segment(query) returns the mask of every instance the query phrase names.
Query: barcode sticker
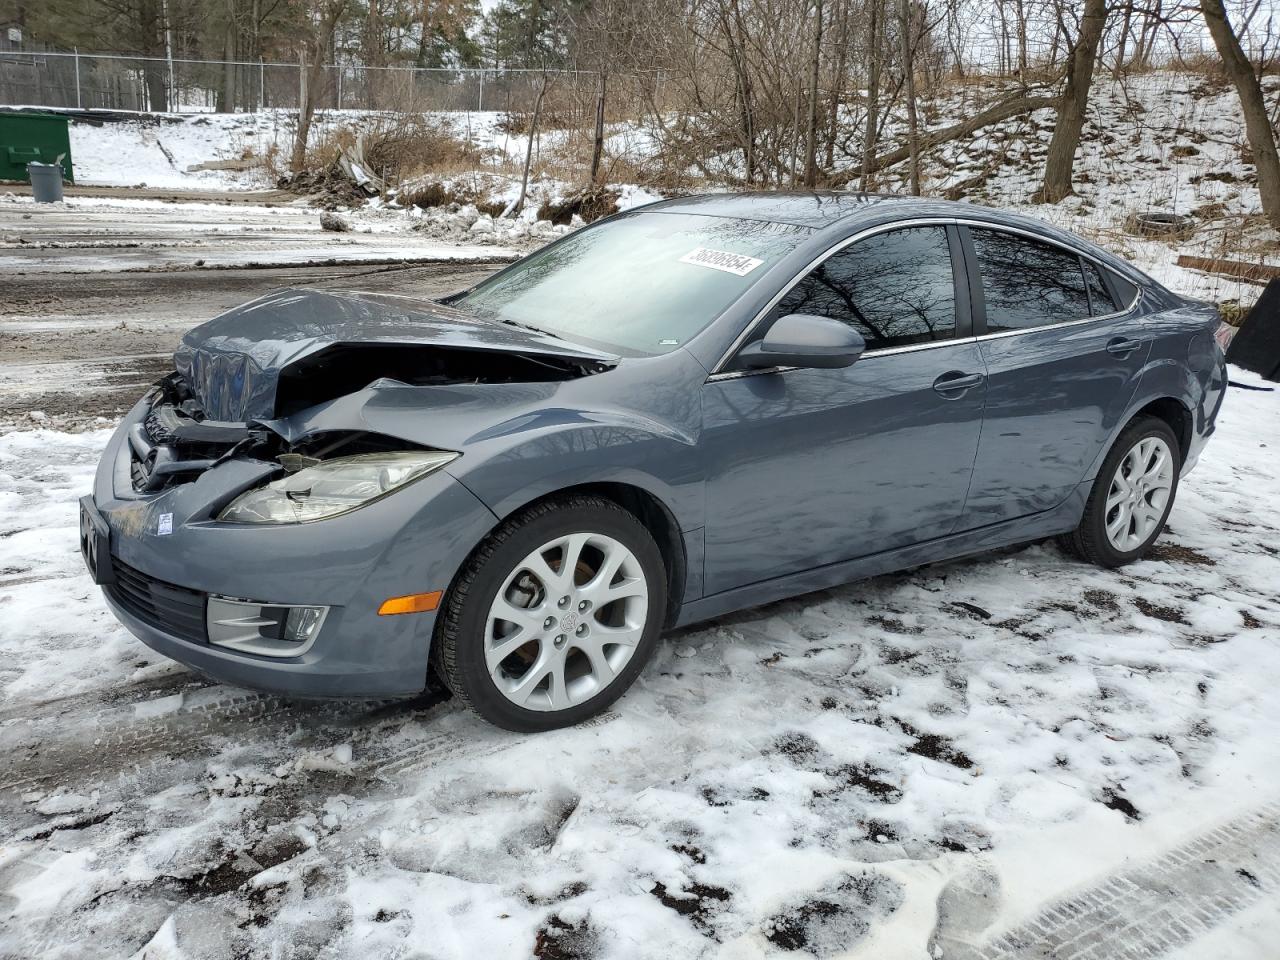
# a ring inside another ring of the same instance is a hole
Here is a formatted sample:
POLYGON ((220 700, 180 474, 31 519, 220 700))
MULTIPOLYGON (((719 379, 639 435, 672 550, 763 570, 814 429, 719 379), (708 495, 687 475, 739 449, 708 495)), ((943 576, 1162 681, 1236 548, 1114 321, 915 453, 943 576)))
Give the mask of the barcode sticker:
POLYGON ((681 262, 706 267, 734 274, 738 276, 745 276, 762 264, 763 260, 739 254, 707 248, 699 247, 678 259, 681 262))

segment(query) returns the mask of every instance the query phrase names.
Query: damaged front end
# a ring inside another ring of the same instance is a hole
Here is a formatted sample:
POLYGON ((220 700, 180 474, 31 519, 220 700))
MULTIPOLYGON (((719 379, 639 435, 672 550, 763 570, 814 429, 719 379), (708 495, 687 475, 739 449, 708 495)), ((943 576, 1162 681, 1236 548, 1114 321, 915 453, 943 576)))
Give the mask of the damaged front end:
MULTIPOLYGON (((423 466, 435 469, 456 457, 456 453, 434 450, 401 439, 360 430, 319 432, 291 443, 265 423, 209 420, 179 373, 172 373, 157 383, 145 401, 148 407, 145 415, 128 426, 129 474, 133 492, 143 496, 159 493, 174 485, 189 482, 221 463, 232 458, 269 464, 285 478, 250 492, 258 502, 243 503, 250 494, 240 497, 217 516, 232 522, 298 522, 333 515, 341 510, 320 511, 316 504, 326 494, 307 478, 323 468, 334 474, 333 464, 359 464, 367 469, 376 466, 377 477, 364 483, 367 491, 382 494, 421 474, 423 466), (271 505, 277 500, 294 508, 290 510, 271 505), (384 490, 373 489, 380 481, 384 490), (283 487, 275 497, 277 484, 283 487)), ((325 477, 332 501, 333 477, 325 477)), ((356 505, 371 499, 365 495, 356 505)))
MULTIPOLYGON (((338 294, 309 290, 286 290, 239 307, 190 331, 175 354, 175 371, 158 382, 148 396, 146 415, 128 425, 129 477, 136 495, 151 495, 194 478, 232 458, 270 463, 276 473, 294 474, 336 459, 405 453, 406 462, 387 461, 378 465, 392 479, 419 469, 432 448, 372 430, 358 412, 338 425, 349 429, 298 427, 306 412, 368 389, 422 388, 422 416, 430 417, 440 397, 431 395, 431 388, 551 384, 607 372, 619 358, 533 331, 480 320, 439 304, 370 294, 338 294)), ((304 489, 296 484, 279 494, 299 504, 304 489)), ((281 515, 278 503, 267 508, 262 520, 281 515)), ((300 508, 295 521, 311 518, 300 508)), ((332 481, 334 470, 317 479, 332 481)), ((234 514, 226 519, 254 520, 234 514)))
POLYGON ((129 471, 133 489, 139 494, 158 493, 173 483, 189 481, 238 451, 260 448, 267 454, 274 434, 264 428, 253 428, 247 423, 205 419, 201 404, 191 393, 181 375, 176 372, 165 377, 156 384, 146 399, 149 409, 144 418, 128 426, 128 441, 131 454, 129 471))

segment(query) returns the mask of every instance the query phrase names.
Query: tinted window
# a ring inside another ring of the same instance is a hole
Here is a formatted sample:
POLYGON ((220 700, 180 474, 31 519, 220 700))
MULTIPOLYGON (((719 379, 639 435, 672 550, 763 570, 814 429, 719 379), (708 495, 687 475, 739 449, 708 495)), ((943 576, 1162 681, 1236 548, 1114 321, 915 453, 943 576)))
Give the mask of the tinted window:
POLYGON ((1088 318, 1090 309, 1080 258, 1071 252, 1021 236, 996 231, 973 229, 972 236, 983 285, 988 332, 1025 329, 1088 318))
POLYGON ((834 318, 859 329, 871 350, 950 338, 956 333, 956 318, 952 267, 945 227, 924 227, 899 230, 866 238, 828 258, 791 289, 774 310, 774 318, 797 312, 834 318))
POLYGON ((779 259, 812 233, 811 228, 714 216, 638 212, 624 215, 572 235, 533 254, 456 301, 454 306, 493 320, 527 326, 571 340, 595 344, 626 354, 656 355, 679 348, 711 322, 779 259))
POLYGON ((1129 281, 1112 272, 1108 272, 1110 279, 1120 301, 1118 308, 1125 309, 1129 307, 1138 295, 1138 287, 1129 281))
POLYGON ((1083 261, 1086 281, 1092 309, 1092 315, 1099 316, 1114 312, 1116 308, 1098 267, 1087 261, 1083 261))

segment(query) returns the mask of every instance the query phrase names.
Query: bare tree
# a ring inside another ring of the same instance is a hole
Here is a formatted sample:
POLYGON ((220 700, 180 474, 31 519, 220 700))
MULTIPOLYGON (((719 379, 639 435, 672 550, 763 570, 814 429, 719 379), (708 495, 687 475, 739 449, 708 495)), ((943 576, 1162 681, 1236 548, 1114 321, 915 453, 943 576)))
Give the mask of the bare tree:
POLYGON ((810 80, 804 185, 808 189, 815 189, 817 181, 817 118, 823 32, 823 0, 815 0, 810 80))
POLYGON ((528 140, 520 190, 519 194, 513 205, 503 212, 503 216, 510 215, 518 215, 522 210, 527 194, 527 189, 532 163, 534 142, 537 135, 542 107, 549 84, 549 76, 545 70, 542 74, 528 132, 528 140))
POLYGON ((868 0, 870 22, 868 36, 869 58, 865 124, 863 143, 860 189, 866 191, 870 189, 872 172, 870 166, 875 156, 879 126, 879 105, 882 64, 882 39, 884 32, 883 20, 885 16, 884 5, 885 0, 868 0))
POLYGON ((303 39, 304 47, 300 62, 300 97, 297 125, 290 163, 291 170, 300 171, 305 167, 306 151, 318 93, 324 81, 324 60, 333 43, 336 28, 347 8, 349 0, 305 0, 304 11, 307 26, 303 39))
POLYGON ((1258 78, 1225 11, 1222 0, 1199 0, 1200 9, 1228 75, 1234 84, 1243 110, 1246 130, 1253 156, 1263 208, 1269 222, 1274 229, 1280 230, 1280 157, 1277 152, 1276 133, 1269 115, 1258 78))
POLYGON ((1107 0, 1085 0, 1079 30, 1070 53, 1063 90, 1059 98, 1055 128, 1049 144, 1043 184, 1039 197, 1043 202, 1056 203, 1073 192, 1073 174, 1075 154, 1079 146, 1098 49, 1107 19, 1107 0))
POLYGON ((905 86, 908 123, 909 179, 911 193, 918 196, 920 192, 920 164, 917 101, 915 77, 915 41, 911 0, 898 0, 899 38, 905 86))

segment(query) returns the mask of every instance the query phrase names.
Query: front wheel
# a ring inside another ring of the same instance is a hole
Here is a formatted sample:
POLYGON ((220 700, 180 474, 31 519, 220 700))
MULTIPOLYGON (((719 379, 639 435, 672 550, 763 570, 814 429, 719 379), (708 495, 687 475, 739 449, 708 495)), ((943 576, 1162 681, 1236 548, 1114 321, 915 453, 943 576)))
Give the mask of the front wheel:
POLYGON ((573 725, 601 712, 631 685, 657 645, 666 607, 666 576, 661 554, 650 532, 631 514, 610 501, 594 497, 574 496, 538 504, 504 524, 473 552, 451 590, 435 639, 436 668, 454 694, 488 721, 510 730, 533 732, 573 725))
POLYGON ((1146 555, 1163 529, 1175 499, 1181 463, 1177 439, 1168 424, 1158 418, 1144 417, 1131 424, 1121 433, 1098 473, 1081 521, 1076 530, 1062 538, 1063 545, 1081 558, 1105 567, 1114 567, 1129 563, 1146 555))

